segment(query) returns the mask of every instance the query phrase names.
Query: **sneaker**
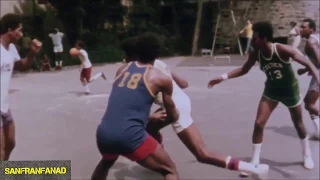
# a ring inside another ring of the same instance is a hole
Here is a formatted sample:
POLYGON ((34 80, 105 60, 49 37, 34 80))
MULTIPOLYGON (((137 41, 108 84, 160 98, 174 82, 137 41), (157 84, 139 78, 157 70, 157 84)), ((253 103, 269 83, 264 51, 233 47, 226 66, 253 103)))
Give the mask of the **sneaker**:
POLYGON ((105 80, 107 80, 107 79, 104 73, 102 73, 101 77, 105 80))
POLYGON ((303 158, 303 162, 304 168, 309 169, 310 170, 314 168, 314 162, 311 155, 304 155, 303 158))
POLYGON ((57 71, 62 70, 62 67, 58 65, 58 66, 55 67, 55 70, 59 70, 57 71))
POLYGON ((255 173, 252 174, 252 178, 255 179, 259 180, 263 180, 267 179, 269 171, 269 165, 265 164, 258 164, 260 165, 256 165, 256 169, 257 168, 255 173))
MULTIPOLYGON (((247 177, 251 175, 252 174, 250 174, 246 172, 241 172, 240 175, 240 177, 247 177)), ((258 164, 259 166, 259 162, 254 162, 256 163, 249 162, 257 166, 258 164)))
POLYGON ((312 140, 320 141, 320 133, 316 132, 313 133, 312 132, 309 136, 309 139, 312 140))

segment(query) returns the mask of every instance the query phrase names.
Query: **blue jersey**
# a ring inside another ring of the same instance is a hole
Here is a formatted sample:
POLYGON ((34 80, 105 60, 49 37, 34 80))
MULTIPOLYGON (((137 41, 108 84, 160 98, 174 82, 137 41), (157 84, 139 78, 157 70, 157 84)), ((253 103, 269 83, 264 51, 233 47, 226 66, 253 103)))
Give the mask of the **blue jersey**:
POLYGON ((101 123, 98 128, 97 133, 98 147, 102 153, 118 153, 122 154, 131 153, 140 145, 143 143, 147 135, 145 129, 147 125, 151 107, 154 101, 154 97, 148 87, 145 76, 150 66, 140 66, 135 62, 131 62, 126 69, 119 77, 117 77, 112 86, 112 90, 109 99, 107 109, 104 115, 101 123))

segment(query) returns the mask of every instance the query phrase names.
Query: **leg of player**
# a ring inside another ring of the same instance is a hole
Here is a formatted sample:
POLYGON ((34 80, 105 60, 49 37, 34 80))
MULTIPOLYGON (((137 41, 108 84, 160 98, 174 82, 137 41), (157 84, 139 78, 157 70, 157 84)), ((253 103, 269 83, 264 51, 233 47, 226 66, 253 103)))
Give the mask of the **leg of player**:
POLYGON ((59 56, 57 52, 55 52, 55 65, 56 67, 59 66, 59 56))
POLYGON ((180 139, 185 145, 193 154, 197 159, 198 161, 202 163, 214 165, 222 168, 226 168, 230 170, 245 172, 251 174, 257 175, 259 179, 263 179, 268 177, 267 176, 269 170, 269 166, 267 165, 262 164, 260 165, 256 165, 235 159, 230 156, 225 156, 217 153, 211 152, 209 152, 195 124, 192 123, 189 127, 183 130, 177 134, 180 139))
MULTIPOLYGON (((262 96, 261 100, 260 100, 257 112, 257 114, 255 122, 253 134, 252 136, 253 150, 251 163, 255 164, 259 164, 260 162, 260 157, 261 147, 263 139, 263 134, 264 128, 271 114, 278 104, 278 102, 269 99, 264 96, 262 96)), ((243 176, 247 176, 250 174, 243 172, 240 174, 243 176)))
POLYGON ((90 82, 92 82, 96 80, 101 77, 105 80, 106 80, 106 77, 104 73, 100 72, 94 75, 94 76, 90 78, 90 82))
POLYGON ((83 84, 84 88, 85 86, 86 92, 87 95, 91 93, 90 92, 89 84, 85 78, 85 80, 83 84))
POLYGON ((6 113, 1 113, 1 121, 0 138, 1 142, 0 143, 0 160, 9 160, 10 155, 13 150, 15 146, 15 126, 10 110, 6 113))
POLYGON ((306 95, 304 99, 305 104, 305 108, 309 113, 312 120, 314 124, 315 129, 314 133, 311 134, 311 138, 320 140, 320 136, 319 117, 320 113, 319 112, 319 104, 317 104, 317 103, 319 96, 319 92, 315 90, 309 90, 306 95))
MULTIPOLYGON (((62 61, 62 55, 63 55, 63 53, 61 48, 61 52, 59 53, 59 66, 61 66, 62 67, 62 63, 63 61, 62 61)), ((62 47, 61 47, 62 48, 62 47)))
POLYGON ((167 152, 159 145, 158 145, 155 151, 145 158, 142 160, 136 162, 140 164, 140 165, 146 168, 159 173, 163 175, 165 179, 166 180, 177 180, 179 179, 175 164, 174 163, 171 159, 167 152))
MULTIPOLYGON (((5 150, 5 146, 6 140, 5 142, 4 128, 2 127, 2 123, 1 121, 0 137, 0 161, 1 161, 5 160, 5 156, 6 152, 5 150)), ((1 120, 2 121, 2 118, 1 120)))
POLYGON ((105 159, 101 159, 97 166, 96 167, 92 175, 91 180, 106 180, 106 179, 108 175, 109 170, 114 164, 118 158, 114 158, 116 159, 109 159, 111 160, 105 159))
POLYGON ((307 169, 312 169, 314 168, 314 164, 311 153, 309 141, 305 127, 302 120, 302 109, 301 105, 298 105, 298 106, 290 108, 289 109, 294 126, 297 131, 298 135, 301 140, 304 166, 307 169))
POLYGON ((86 80, 86 69, 82 69, 81 73, 80 74, 80 80, 82 85, 84 86, 86 90, 86 94, 89 94, 90 93, 90 89, 88 84, 86 80))

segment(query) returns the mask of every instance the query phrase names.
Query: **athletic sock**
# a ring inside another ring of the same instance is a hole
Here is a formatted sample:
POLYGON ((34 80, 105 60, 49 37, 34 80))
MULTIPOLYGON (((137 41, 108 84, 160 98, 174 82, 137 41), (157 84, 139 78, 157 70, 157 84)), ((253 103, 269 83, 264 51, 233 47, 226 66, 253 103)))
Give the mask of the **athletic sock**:
POLYGON ((255 164, 259 164, 260 162, 260 156, 262 143, 258 144, 253 144, 253 153, 251 163, 255 164))
POLYGON ((301 142, 303 154, 305 156, 310 156, 311 154, 310 146, 309 142, 309 138, 308 135, 305 139, 301 139, 301 142))
POLYGON ((89 85, 87 84, 83 86, 85 87, 86 90, 86 93, 90 93, 89 85))
POLYGON ((319 120, 319 115, 311 114, 310 116, 314 124, 314 125, 316 132, 320 133, 319 132, 320 130, 319 123, 320 125, 319 120))
POLYGON ((257 168, 256 165, 242 161, 232 158, 230 157, 232 156, 228 156, 226 159, 226 166, 227 164, 226 168, 230 170, 237 171, 239 171, 248 173, 252 174, 250 173, 255 173, 257 168))

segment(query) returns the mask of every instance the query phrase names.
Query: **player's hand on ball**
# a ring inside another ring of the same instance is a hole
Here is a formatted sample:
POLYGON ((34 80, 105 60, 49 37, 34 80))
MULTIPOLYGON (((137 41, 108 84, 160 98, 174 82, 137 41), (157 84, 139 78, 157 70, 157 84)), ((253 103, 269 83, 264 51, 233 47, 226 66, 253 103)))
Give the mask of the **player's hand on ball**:
POLYGON ((161 111, 157 111, 150 116, 150 119, 154 121, 165 121, 167 116, 166 112, 162 110, 161 111))
POLYGON ((303 69, 298 69, 297 71, 298 75, 302 75, 306 73, 307 72, 309 71, 305 68, 301 68, 303 69))
POLYGON ((214 85, 221 83, 223 81, 222 77, 217 77, 219 78, 215 78, 210 81, 209 80, 208 87, 209 88, 211 89, 214 85))

